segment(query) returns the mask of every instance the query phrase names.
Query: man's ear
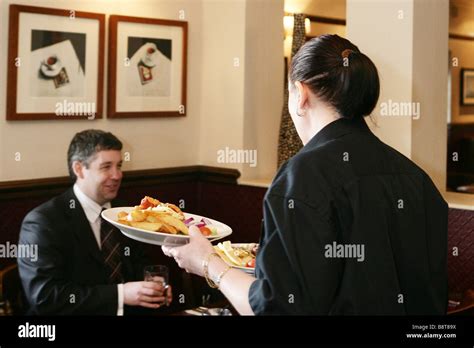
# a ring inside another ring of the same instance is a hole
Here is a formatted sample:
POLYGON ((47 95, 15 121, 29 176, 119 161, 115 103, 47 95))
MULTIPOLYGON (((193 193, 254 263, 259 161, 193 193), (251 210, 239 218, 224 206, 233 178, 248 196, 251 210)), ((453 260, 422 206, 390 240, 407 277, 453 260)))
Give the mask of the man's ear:
POLYGON ((83 179, 84 177, 83 168, 84 168, 83 164, 79 161, 73 161, 72 165, 72 169, 77 178, 79 178, 83 179))
POLYGON ((297 108, 303 112, 308 108, 309 104, 309 97, 308 86, 298 81, 295 82, 295 86, 297 89, 298 100, 297 103, 297 108))

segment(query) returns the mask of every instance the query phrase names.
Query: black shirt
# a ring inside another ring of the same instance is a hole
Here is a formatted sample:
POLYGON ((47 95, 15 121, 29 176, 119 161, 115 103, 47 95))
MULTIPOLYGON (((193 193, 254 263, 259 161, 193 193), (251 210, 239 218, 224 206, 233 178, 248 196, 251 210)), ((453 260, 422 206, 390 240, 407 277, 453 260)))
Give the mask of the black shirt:
POLYGON ((396 315, 445 314, 447 307, 447 222, 448 206, 426 173, 403 155, 379 140, 370 130, 363 119, 356 121, 340 119, 326 126, 312 138, 300 152, 282 166, 264 198, 264 223, 256 265, 256 280, 251 286, 249 293, 250 304, 255 314, 358 315, 396 315))

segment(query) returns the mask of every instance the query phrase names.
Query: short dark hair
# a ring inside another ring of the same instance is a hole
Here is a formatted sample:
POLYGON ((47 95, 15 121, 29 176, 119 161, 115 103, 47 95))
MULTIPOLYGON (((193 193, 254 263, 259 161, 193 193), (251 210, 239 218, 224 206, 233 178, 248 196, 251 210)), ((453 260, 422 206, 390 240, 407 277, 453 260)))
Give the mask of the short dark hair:
POLYGON ((112 133, 94 129, 90 129, 77 133, 72 139, 68 149, 67 156, 68 168, 70 176, 75 183, 77 178, 72 168, 72 163, 75 161, 80 161, 87 169, 94 156, 99 152, 105 150, 122 150, 122 142, 116 137, 112 133))
POLYGON ((380 90, 380 84, 377 69, 372 61, 348 40, 335 35, 323 35, 312 39, 303 45, 293 58, 289 74, 289 80, 291 84, 298 81, 307 85, 316 96, 333 107, 342 117, 350 119, 361 118, 370 114, 376 106, 380 90))

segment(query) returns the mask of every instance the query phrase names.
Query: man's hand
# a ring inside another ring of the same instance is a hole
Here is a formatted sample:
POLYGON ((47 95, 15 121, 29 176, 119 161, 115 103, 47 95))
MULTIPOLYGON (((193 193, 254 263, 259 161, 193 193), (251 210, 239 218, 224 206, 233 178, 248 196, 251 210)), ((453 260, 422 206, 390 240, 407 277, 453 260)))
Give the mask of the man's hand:
POLYGON ((140 306, 148 308, 160 308, 165 302, 165 291, 167 298, 167 306, 172 302, 172 290, 170 285, 165 290, 160 283, 145 281, 139 281, 137 282, 131 282, 125 283, 123 287, 124 291, 124 304, 132 306, 140 306))

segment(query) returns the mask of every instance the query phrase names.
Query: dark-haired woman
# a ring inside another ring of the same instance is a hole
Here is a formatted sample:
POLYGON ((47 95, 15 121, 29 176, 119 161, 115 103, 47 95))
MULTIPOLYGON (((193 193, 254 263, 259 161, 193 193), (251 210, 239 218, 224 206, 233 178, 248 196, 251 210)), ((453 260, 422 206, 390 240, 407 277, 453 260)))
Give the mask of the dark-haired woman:
POLYGON ((180 267, 206 278, 211 286, 218 287, 241 314, 368 315, 396 315, 445 314, 447 302, 447 205, 427 174, 407 158, 378 139, 367 127, 364 118, 372 112, 379 96, 379 80, 377 70, 371 60, 349 41, 335 35, 325 35, 311 40, 301 48, 292 61, 289 77, 289 110, 304 148, 280 168, 264 199, 264 223, 256 265, 256 278, 229 267, 214 253, 213 246, 195 229, 191 229, 191 243, 177 248, 163 247, 164 254, 175 258, 180 267))

